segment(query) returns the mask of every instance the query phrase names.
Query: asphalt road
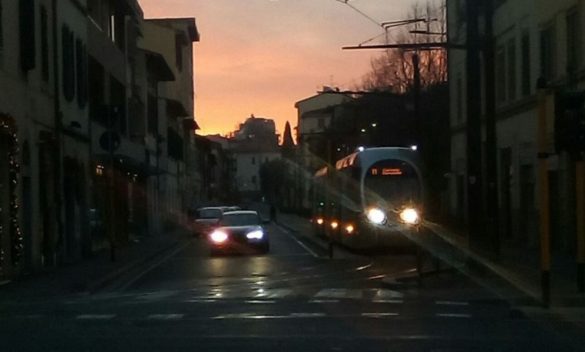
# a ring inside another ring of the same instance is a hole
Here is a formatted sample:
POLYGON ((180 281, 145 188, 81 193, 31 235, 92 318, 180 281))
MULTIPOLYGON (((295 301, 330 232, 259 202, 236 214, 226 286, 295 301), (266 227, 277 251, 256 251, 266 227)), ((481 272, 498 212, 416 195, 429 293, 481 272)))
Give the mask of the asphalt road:
POLYGON ((499 351, 576 351, 562 335, 550 328, 547 321, 530 319, 487 290, 453 271, 444 271, 424 278, 421 286, 407 277, 413 273, 415 260, 409 255, 364 256, 342 255, 329 260, 320 249, 302 242, 282 228, 270 224, 271 250, 267 255, 250 254, 210 257, 204 241, 195 239, 176 251, 150 264, 93 295, 82 295, 53 300, 17 300, 0 304, 0 351, 169 351, 178 350, 201 351, 499 351), (391 277, 402 278, 391 285, 382 281, 391 277))

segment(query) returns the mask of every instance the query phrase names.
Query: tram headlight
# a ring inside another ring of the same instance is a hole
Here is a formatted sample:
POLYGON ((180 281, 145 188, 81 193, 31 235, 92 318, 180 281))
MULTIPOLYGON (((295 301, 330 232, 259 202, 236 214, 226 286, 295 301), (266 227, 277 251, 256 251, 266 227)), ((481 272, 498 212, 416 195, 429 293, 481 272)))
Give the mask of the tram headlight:
POLYGON ((345 228, 346 233, 349 235, 353 234, 353 233, 355 230, 354 226, 352 224, 348 224, 345 228))
POLYGON ((367 218, 370 222, 374 224, 379 225, 383 224, 386 220, 386 215, 383 210, 382 210, 378 208, 372 208, 368 210, 366 214, 367 218))
POLYGON ((415 209, 411 208, 407 208, 403 210, 402 210, 399 215, 401 220, 405 223, 410 225, 414 225, 419 223, 420 221, 420 217, 418 213, 415 209))
POLYGON ((317 222, 318 225, 323 225, 324 221, 324 219, 322 218, 317 218, 316 222, 317 222))
POLYGON ((339 224, 338 222, 334 220, 335 221, 332 221, 330 225, 333 230, 336 230, 338 228, 339 224))

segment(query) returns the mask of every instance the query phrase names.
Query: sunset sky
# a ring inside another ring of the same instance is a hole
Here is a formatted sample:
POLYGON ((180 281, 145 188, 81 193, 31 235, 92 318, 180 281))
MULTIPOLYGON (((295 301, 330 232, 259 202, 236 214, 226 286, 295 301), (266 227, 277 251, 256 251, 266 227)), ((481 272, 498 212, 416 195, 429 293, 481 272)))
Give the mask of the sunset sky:
MULTIPOLYGON (((315 94, 325 84, 351 89, 368 70, 371 56, 378 52, 373 50, 341 51, 342 46, 358 44, 383 33, 383 29, 345 4, 335 0, 139 0, 147 18, 160 17, 195 17, 202 41, 195 44, 195 90, 196 118, 201 128, 200 134, 229 133, 252 113, 256 116, 272 118, 276 121, 277 129, 282 133, 286 120, 290 121, 292 126, 296 126, 296 115, 295 102, 315 94)), ((406 18, 410 8, 417 0, 349 0, 351 4, 378 22, 382 22, 406 18)), ((377 39, 376 44, 384 41, 383 36, 377 39)))

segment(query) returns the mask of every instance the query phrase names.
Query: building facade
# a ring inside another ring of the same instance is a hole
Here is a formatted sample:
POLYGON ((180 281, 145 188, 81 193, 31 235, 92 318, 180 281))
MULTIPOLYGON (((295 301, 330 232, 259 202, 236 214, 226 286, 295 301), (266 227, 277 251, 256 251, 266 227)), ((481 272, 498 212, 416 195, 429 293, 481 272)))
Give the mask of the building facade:
MULTIPOLYGON (((169 127, 166 121, 174 119, 178 137, 194 135, 193 89, 167 91, 162 82, 181 80, 182 87, 192 85, 193 73, 192 68, 179 75, 174 72, 175 57, 167 60, 162 53, 139 48, 139 39, 145 36, 143 14, 137 0, 0 0, 0 107, 0 281, 56 265, 76 262, 106 247, 124 245, 129 238, 158 231, 161 205, 159 188, 168 160, 186 154, 193 158, 195 151, 188 143, 167 138, 169 127), (149 122, 160 113, 165 116, 165 136, 149 134, 149 122), (187 112, 178 114, 165 103, 170 100, 187 100, 187 112), (191 119, 178 120, 179 115, 191 119)), ((179 19, 177 26, 190 39, 197 33, 193 19, 189 25, 179 19)), ((186 67, 192 67, 192 45, 188 43, 181 47, 186 67)), ((173 196, 180 200, 184 194, 182 184, 177 183, 173 196)), ((162 33, 148 33, 156 37, 162 33)))
MULTIPOLYGON (((537 162, 538 147, 537 143, 538 111, 539 107, 537 81, 546 82, 547 138, 549 146, 549 186, 551 198, 551 226, 553 246, 557 251, 572 252, 575 244, 575 175, 574 160, 565 152, 554 150, 555 93, 571 91, 582 91, 585 85, 583 35, 585 28, 585 3, 578 1, 550 1, 507 0, 493 2, 493 35, 494 51, 492 59, 495 64, 495 83, 494 87, 497 151, 498 188, 500 229, 500 240, 532 247, 538 244, 539 211, 538 207, 537 162)), ((449 56, 452 161, 450 176, 450 213, 464 222, 467 218, 466 123, 467 110, 466 87, 467 80, 465 68, 466 55, 464 50, 450 49, 449 56)), ((449 42, 455 44, 466 44, 465 0, 448 1, 449 42)), ((486 91, 485 75, 481 75, 484 115, 486 91)), ((486 148, 485 125, 482 139, 484 160, 486 148)), ((488 59, 484 50, 481 55, 483 64, 488 59)))

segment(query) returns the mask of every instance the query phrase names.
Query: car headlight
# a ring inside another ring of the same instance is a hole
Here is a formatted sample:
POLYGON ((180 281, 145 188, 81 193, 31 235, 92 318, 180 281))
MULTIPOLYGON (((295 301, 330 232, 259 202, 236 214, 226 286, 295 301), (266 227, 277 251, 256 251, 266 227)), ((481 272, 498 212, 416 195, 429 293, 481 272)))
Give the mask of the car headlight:
POLYGON ((374 224, 379 225, 383 224, 386 220, 386 214, 381 209, 377 208, 372 208, 368 210, 366 214, 367 218, 370 222, 374 224))
POLYGON ((259 230, 256 230, 251 232, 245 235, 249 239, 262 239, 264 235, 263 231, 259 230))
POLYGON ((317 218, 316 222, 317 222, 318 225, 322 225, 324 223, 324 219, 322 218, 317 218))
POLYGON ((403 210, 402 210, 399 215, 401 220, 405 223, 408 224, 412 225, 417 224, 420 222, 420 217, 418 213, 415 209, 411 208, 407 208, 403 210))
POLYGON ((226 242, 228 238, 228 236, 225 232, 216 230, 217 231, 213 231, 210 235, 210 239, 215 243, 220 244, 226 242))

